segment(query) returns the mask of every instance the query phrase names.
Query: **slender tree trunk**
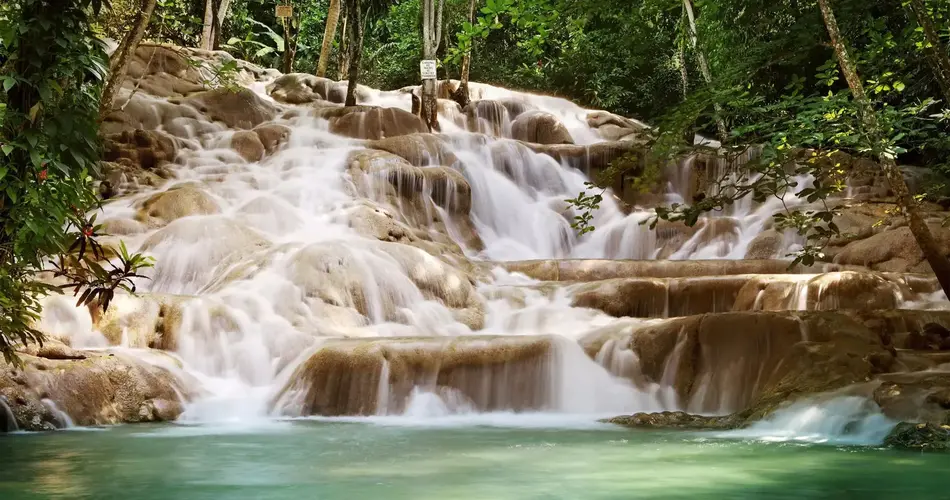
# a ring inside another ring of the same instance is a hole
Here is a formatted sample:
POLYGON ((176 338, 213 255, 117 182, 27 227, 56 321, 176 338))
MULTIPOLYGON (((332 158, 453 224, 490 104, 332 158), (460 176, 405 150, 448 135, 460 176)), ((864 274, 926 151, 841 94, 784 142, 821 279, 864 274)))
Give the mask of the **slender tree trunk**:
POLYGON ((141 9, 136 13, 133 26, 129 32, 123 39, 116 51, 110 65, 110 73, 101 96, 99 113, 101 121, 112 111, 115 98, 126 76, 130 59, 138 47, 144 35, 152 16, 157 0, 142 0, 141 9))
POLYGON ((293 67, 297 44, 297 28, 295 28, 293 18, 282 18, 282 22, 284 30, 284 43, 283 66, 283 71, 285 74, 293 72, 293 67))
POLYGON ((938 32, 927 10, 923 0, 911 0, 909 4, 916 17, 924 35, 925 50, 943 94, 945 104, 950 105, 950 56, 940 39, 938 32))
POLYGON ((211 50, 212 48, 212 35, 214 26, 215 10, 214 0, 205 0, 205 9, 203 21, 200 49, 211 50))
MULTIPOLYGON (((441 38, 443 0, 423 0, 423 59, 434 60, 441 38)), ((431 131, 439 130, 438 118, 437 79, 426 79, 422 81, 421 116, 431 131)))
POLYGON ((351 24, 350 28, 349 47, 349 60, 348 85, 345 106, 355 106, 357 103, 356 96, 363 45, 363 26, 361 16, 361 9, 360 0, 348 0, 348 17, 351 24))
POLYGON ((348 41, 349 33, 349 25, 348 20, 349 16, 344 12, 342 22, 340 44, 337 56, 337 80, 344 80, 349 70, 349 45, 348 41))
MULTIPOLYGON (((474 40, 471 40, 468 49, 465 53, 462 60, 460 79, 460 85, 453 94, 452 98, 463 108, 467 106, 470 102, 469 81, 471 62, 471 55, 474 43, 474 40)), ((474 24, 476 5, 476 0, 470 0, 469 9, 469 23, 474 24)))
POLYGON ((220 39, 222 31, 222 27, 226 18, 231 2, 231 0, 220 0, 220 3, 214 17, 214 25, 212 37, 212 48, 216 50, 220 47, 220 39))
POLYGON ((340 0, 330 0, 330 4, 326 23, 325 30, 317 67, 316 76, 320 77, 324 77, 326 73, 331 51, 332 43, 335 37, 336 28, 340 17, 340 0))
MULTIPOLYGON (((698 38, 693 7, 692 0, 683 0, 684 8, 687 14, 689 23, 689 31, 692 47, 696 56, 700 69, 702 75, 707 84, 712 84, 712 79, 711 72, 704 54, 698 46, 698 38)), ((717 115, 716 118, 717 130, 720 142, 725 143, 728 138, 728 130, 722 117, 722 108, 720 104, 716 103, 714 109, 717 115)))
MULTIPOLYGON (((900 170, 892 156, 884 152, 879 152, 878 157, 882 170, 897 198, 897 203, 908 222, 909 227, 924 255, 934 272, 944 292, 950 296, 950 263, 925 222, 900 170)), ((840 34, 835 16, 828 0, 818 0, 819 5, 837 58, 851 91, 867 133, 877 148, 882 141, 882 132, 875 112, 866 94, 861 80, 840 34)))

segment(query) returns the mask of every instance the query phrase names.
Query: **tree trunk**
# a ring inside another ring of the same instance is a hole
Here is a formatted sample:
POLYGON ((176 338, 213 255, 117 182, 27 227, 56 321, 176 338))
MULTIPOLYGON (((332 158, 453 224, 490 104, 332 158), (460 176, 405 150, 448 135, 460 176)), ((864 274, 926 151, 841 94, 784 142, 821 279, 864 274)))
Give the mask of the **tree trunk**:
POLYGON ((337 80, 344 80, 349 70, 349 45, 348 41, 349 31, 348 15, 344 11, 341 29, 341 41, 338 52, 337 63, 337 80))
POLYGON ((350 24, 348 85, 345 106, 354 106, 357 104, 356 95, 363 45, 363 26, 361 16, 361 9, 360 0, 348 0, 348 16, 350 24))
POLYGON ((200 46, 201 49, 208 50, 212 50, 212 35, 214 26, 215 10, 214 0, 205 0, 205 8, 200 46))
POLYGON ((330 56, 330 53, 340 15, 340 0, 330 0, 330 4, 326 23, 325 30, 317 67, 316 76, 321 77, 325 77, 330 56))
POLYGON ((133 26, 129 32, 123 39, 116 51, 110 65, 110 73, 101 96, 99 112, 101 121, 112 111, 115 98, 125 79, 130 59, 141 42, 149 23, 156 4, 158 0, 142 0, 141 9, 136 13, 133 26))
POLYGON ((216 50, 220 48, 220 39, 222 31, 222 27, 226 18, 231 1, 232 0, 221 0, 218 8, 214 15, 214 24, 212 36, 212 48, 216 50))
MULTIPOLYGON (((924 255, 934 272, 945 294, 950 295, 950 263, 925 222, 900 170, 893 156, 880 150, 878 157, 883 172, 897 198, 897 203, 908 222, 909 227, 924 255)), ((863 85, 840 34, 835 16, 828 0, 818 0, 819 5, 837 58, 858 108, 863 125, 874 146, 877 150, 882 140, 882 132, 872 105, 865 92, 863 85)))
MULTIPOLYGON (((471 63, 471 54, 473 47, 474 41, 473 39, 463 57, 462 61, 460 79, 460 84, 451 97, 463 108, 470 104, 469 82, 469 78, 471 63)), ((469 9, 469 23, 474 25, 476 5, 476 0, 470 0, 469 9)))
MULTIPOLYGON (((431 60, 435 58, 439 42, 441 40, 443 0, 423 0, 423 59, 431 60)), ((435 131, 439 130, 438 118, 437 79, 426 79, 422 81, 421 116, 426 123, 430 131, 435 131)))
POLYGON ((924 45, 926 53, 943 94, 944 104, 950 106, 950 56, 940 39, 938 32, 927 10, 923 0, 910 0, 910 6, 916 17, 924 35, 924 45))
POLYGON ((293 18, 282 18, 282 22, 284 30, 284 43, 283 66, 283 71, 285 74, 293 72, 293 67, 297 44, 297 30, 294 26, 293 18))
MULTIPOLYGON (((696 56, 700 69, 702 75, 707 84, 712 84, 711 72, 704 54, 698 46, 698 38, 693 7, 692 0, 683 0, 684 8, 687 14, 689 23, 689 31, 692 47, 696 56)), ((722 107, 718 102, 714 104, 714 109, 717 115, 716 118, 717 130, 720 142, 725 143, 728 138, 728 131, 722 116, 722 107)))

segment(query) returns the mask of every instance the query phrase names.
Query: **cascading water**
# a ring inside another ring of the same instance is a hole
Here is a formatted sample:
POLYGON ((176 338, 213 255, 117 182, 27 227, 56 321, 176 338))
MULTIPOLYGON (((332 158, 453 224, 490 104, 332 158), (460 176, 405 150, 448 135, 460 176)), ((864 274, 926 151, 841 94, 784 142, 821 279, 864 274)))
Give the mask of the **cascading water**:
MULTIPOLYGON (((87 314, 56 298, 50 300, 41 326, 79 348, 102 348, 111 344, 190 377, 196 394, 179 419, 183 422, 223 423, 297 414, 306 396, 301 388, 285 391, 298 368, 328 340, 483 335, 550 338, 549 386, 535 404, 523 410, 599 415, 676 409, 671 373, 654 383, 642 379, 636 354, 618 347, 600 351, 623 353, 591 359, 576 342, 593 330, 640 320, 618 319, 598 310, 574 305, 575 289, 551 284, 481 263, 551 258, 644 259, 740 259, 782 201, 777 199, 755 206, 748 199, 705 219, 698 230, 681 239, 662 237, 640 224, 649 214, 640 208, 628 213, 609 195, 594 216, 595 233, 578 237, 569 222, 575 214, 565 201, 585 189, 595 148, 606 140, 591 121, 624 119, 593 113, 563 99, 512 92, 491 86, 477 86, 481 98, 497 103, 470 116, 447 105, 442 113, 443 131, 434 145, 420 138, 395 137, 366 142, 332 132, 331 120, 311 117, 306 106, 287 106, 274 124, 289 131, 285 143, 259 160, 247 160, 234 146, 240 132, 218 128, 199 136, 192 126, 174 166, 175 179, 166 185, 106 204, 100 219, 119 229, 128 248, 154 256, 157 264, 138 288, 151 296, 143 302, 116 300, 119 332, 98 331, 87 314), (556 154, 544 154, 513 138, 513 122, 526 113, 553 115, 574 142, 556 154), (147 356, 137 349, 156 346, 173 352, 177 364, 147 356)), ((417 386, 404 402, 388 382, 406 374, 384 355, 371 383, 376 399, 366 413, 385 418, 399 413, 413 418, 456 417, 477 411, 479 407, 442 382, 440 368, 419 369, 430 380, 417 386)), ((690 197, 691 160, 672 166, 665 201, 681 201, 690 197)), ((410 110, 409 94, 363 89, 366 104, 410 110)), ((270 104, 265 80, 249 87, 270 104)), ((662 315, 670 315, 670 284, 662 315)), ((482 406, 502 403, 486 397, 482 406)), ((644 127, 626 119, 625 127, 644 127)))

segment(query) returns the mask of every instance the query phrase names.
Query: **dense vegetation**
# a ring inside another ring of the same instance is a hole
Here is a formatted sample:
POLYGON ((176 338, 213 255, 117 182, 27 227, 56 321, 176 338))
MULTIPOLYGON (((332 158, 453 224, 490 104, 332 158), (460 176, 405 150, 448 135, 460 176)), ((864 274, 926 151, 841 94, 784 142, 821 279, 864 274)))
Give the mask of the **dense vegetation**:
MULTIPOLYGON (((115 0, 110 5, 91 0, 62 4, 48 0, 14 0, 0 6, 0 81, 3 91, 0 106, 0 350, 9 355, 12 343, 40 338, 31 325, 39 312, 38 298, 52 289, 33 275, 52 260, 82 301, 107 306, 110 297, 144 262, 140 256, 121 255, 111 271, 101 268, 94 223, 85 216, 97 204, 93 182, 99 156, 97 118, 108 110, 124 69, 122 54, 133 52, 140 39, 220 49, 260 65, 354 81, 386 89, 419 84, 419 59, 428 51, 441 61, 440 75, 554 94, 657 125, 649 157, 635 160, 650 167, 699 147, 690 140, 695 132, 721 140, 714 153, 730 158, 756 143, 766 147, 749 171, 723 178, 724 188, 688 206, 662 207, 657 217, 694 224, 702 212, 722 209, 740 195, 773 196, 793 187, 790 174, 811 174, 817 181, 800 195, 815 203, 842 188, 841 173, 829 159, 841 151, 875 158, 894 183, 897 162, 923 165, 934 175, 929 187, 914 198, 896 185, 899 204, 926 253, 926 226, 914 225, 915 206, 922 197, 939 198, 950 193, 942 181, 950 171, 950 1, 940 0, 648 0, 633 2, 604 0, 296 0, 291 19, 277 18, 275 0, 115 0), (103 88, 107 67, 100 36, 120 42, 110 70, 115 80, 103 88), (792 158, 799 166, 795 172, 787 168, 792 158)), ((837 232, 833 209, 778 214, 778 225, 797 229, 814 241, 795 257, 807 263, 820 257, 821 243, 837 232)), ((595 210, 602 196, 594 185, 571 202, 586 210, 595 210)), ((931 265, 948 287, 950 267, 943 255, 928 255, 931 265)), ((589 215, 581 214, 576 225, 580 231, 591 231, 589 215)), ((631 161, 612 169, 615 175, 631 161)))

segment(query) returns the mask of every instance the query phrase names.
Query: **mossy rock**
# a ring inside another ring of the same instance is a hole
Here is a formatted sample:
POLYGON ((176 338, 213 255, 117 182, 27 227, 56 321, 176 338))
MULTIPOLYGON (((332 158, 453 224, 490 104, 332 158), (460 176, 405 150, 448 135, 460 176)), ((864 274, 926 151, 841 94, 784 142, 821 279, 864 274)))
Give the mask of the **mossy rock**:
POLYGON ((927 423, 912 423, 904 422, 897 425, 885 439, 884 444, 889 447, 925 451, 941 451, 950 449, 950 425, 935 425, 927 423))

